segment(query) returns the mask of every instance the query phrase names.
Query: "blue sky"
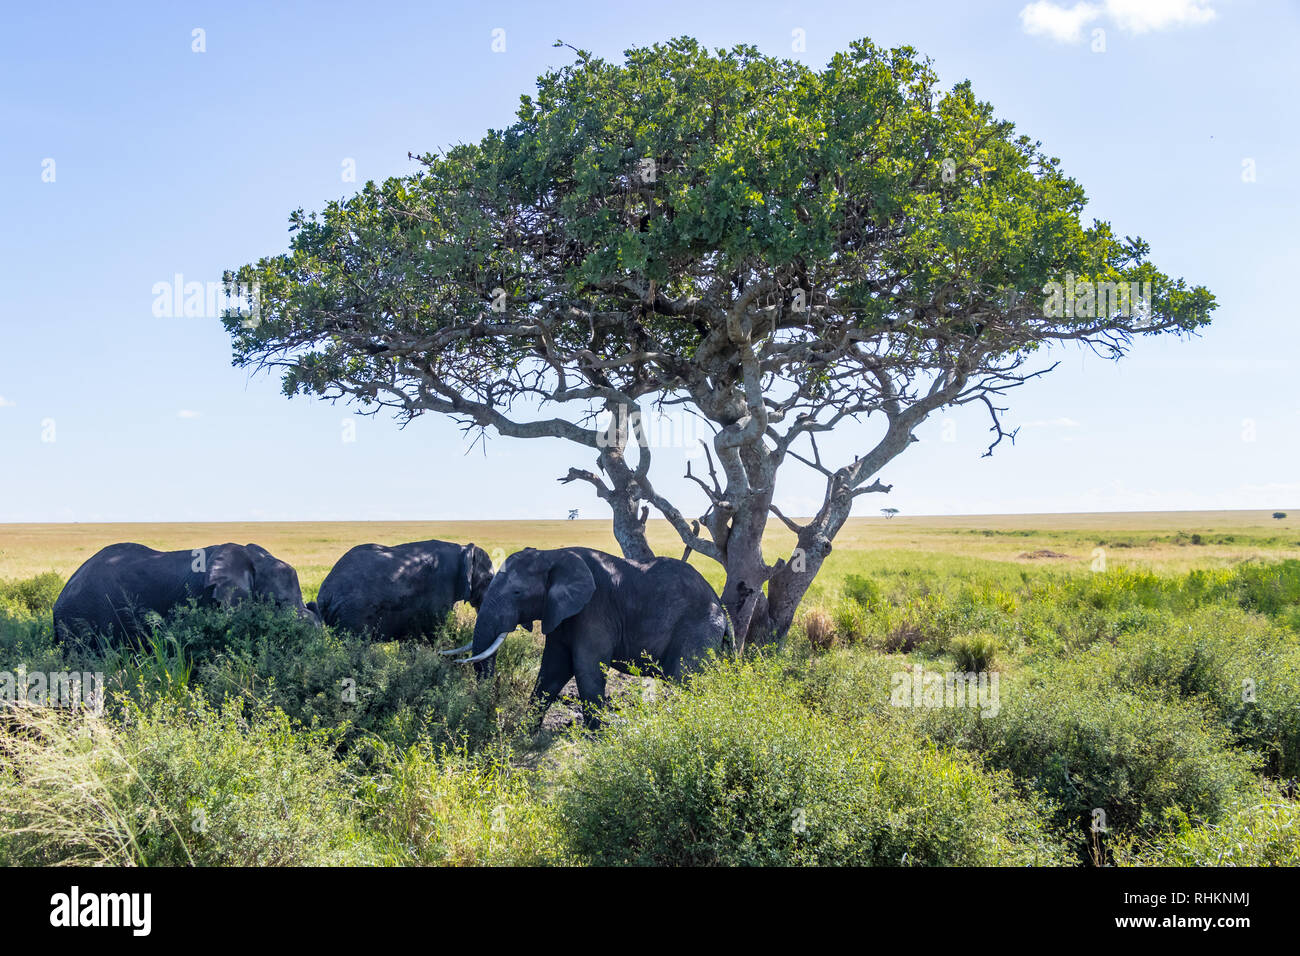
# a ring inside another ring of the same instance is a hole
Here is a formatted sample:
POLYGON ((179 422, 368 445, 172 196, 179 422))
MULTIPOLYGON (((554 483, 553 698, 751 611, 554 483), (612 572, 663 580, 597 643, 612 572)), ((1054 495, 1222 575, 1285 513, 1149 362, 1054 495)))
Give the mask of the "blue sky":
MULTIPOLYGON (((576 459, 566 443, 495 438, 471 450, 454 423, 430 415, 403 430, 386 417, 351 420, 346 406, 281 397, 277 380, 231 368, 228 340, 217 319, 155 316, 158 282, 219 282, 222 270, 286 248, 288 213, 352 193, 364 181, 412 171, 407 153, 437 149, 507 124, 538 73, 571 60, 556 38, 614 59, 623 49, 686 33, 713 47, 745 42, 819 66, 858 36, 930 55, 947 85, 969 77, 979 95, 1060 159, 1090 194, 1090 214, 1147 239, 1162 270, 1211 287, 1221 307, 1200 339, 1143 342, 1119 365, 1076 350, 1060 350, 1058 371, 1013 393, 1008 424, 1022 426, 1018 441, 983 459, 987 423, 976 409, 933 418, 916 433, 921 440, 880 475, 895 491, 859 500, 860 514, 891 504, 909 514, 1300 507, 1300 334, 1292 285, 1299 264, 1300 140, 1294 97, 1300 86, 1300 8, 1283 0, 1098 0, 1094 3, 1013 2, 656 3, 485 3, 7 4, 0 41, 0 522, 444 518, 605 517, 589 487, 554 482, 576 459), (493 30, 504 30, 504 52, 493 52, 493 30)), ((806 514, 821 495, 821 477, 793 462, 783 473, 776 501, 790 514, 806 514)), ((657 484, 691 514, 703 508, 682 475, 684 450, 656 451, 657 484)), ((838 433, 822 452, 849 458, 872 438, 867 426, 838 433)))

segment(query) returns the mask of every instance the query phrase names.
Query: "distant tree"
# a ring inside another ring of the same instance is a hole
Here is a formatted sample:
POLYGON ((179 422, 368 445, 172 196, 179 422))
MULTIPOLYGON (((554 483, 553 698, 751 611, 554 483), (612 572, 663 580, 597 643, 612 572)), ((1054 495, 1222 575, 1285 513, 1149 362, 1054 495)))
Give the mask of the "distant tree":
POLYGON ((510 127, 419 160, 423 169, 290 219, 291 250, 228 273, 227 282, 258 289, 258 317, 226 316, 237 366, 280 369, 285 393, 356 401, 363 413, 392 408, 403 420, 438 411, 481 433, 566 440, 599 469, 571 468, 558 480, 588 482, 611 509, 614 534, 626 556, 650 557, 644 522, 653 507, 688 546, 725 567, 724 599, 742 641, 783 635, 859 496, 891 490, 877 475, 913 441, 915 428, 938 409, 977 403, 991 415, 989 454, 1005 437, 1000 398, 1055 365, 1030 366, 1049 345, 1072 342, 1118 359, 1135 335, 1186 334, 1207 323, 1214 297, 1156 270, 1141 239, 1115 237, 1107 223, 1081 221, 1086 194, 1032 138, 1018 134, 962 82, 943 92, 933 69, 910 48, 884 50, 863 39, 818 70, 744 46, 711 52, 686 38, 627 51, 621 64, 578 51, 575 63, 541 77, 510 127), (664 405, 681 405, 713 428, 705 474, 687 474, 703 494, 704 511, 695 522, 657 486, 640 413, 664 405), (825 478, 823 498, 812 518, 796 522, 774 504, 778 473, 793 461, 825 478), (859 454, 847 462, 826 462, 816 436, 865 418, 859 454), (761 545, 770 515, 798 536, 790 555, 768 564, 761 545), (1154 291, 1137 307, 1128 302, 1129 283, 1154 291))
POLYGON ((887 519, 894 517, 899 513, 899 509, 891 507, 881 508, 881 514, 887 519))
POLYGON ((568 512, 568 520, 576 520, 579 516, 579 509, 570 509, 568 512))
POLYGON ((1275 519, 1285 519, 1287 516, 1287 514, 1283 512, 1276 512, 1271 516, 1275 519))

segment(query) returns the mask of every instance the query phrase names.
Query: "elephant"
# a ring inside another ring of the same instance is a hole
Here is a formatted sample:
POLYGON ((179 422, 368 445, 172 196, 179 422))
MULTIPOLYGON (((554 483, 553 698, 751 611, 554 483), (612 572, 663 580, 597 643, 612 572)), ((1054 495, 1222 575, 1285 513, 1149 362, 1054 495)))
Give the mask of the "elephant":
POLYGON ((389 546, 369 543, 352 548, 338 561, 321 586, 318 601, 323 621, 332 627, 342 627, 359 634, 368 632, 380 641, 411 638, 436 631, 456 601, 466 601, 477 609, 493 577, 492 561, 486 552, 472 543, 463 545, 436 540, 430 540, 389 546))
POLYGON ((199 549, 161 552, 137 543, 121 543, 108 546, 91 557, 74 573, 57 598, 53 610, 55 633, 64 641, 90 639, 104 648, 140 638, 148 632, 143 616, 151 611, 163 616, 192 597, 201 606, 232 606, 246 599, 267 600, 296 611, 300 617, 321 623, 315 604, 304 604, 296 570, 258 545, 223 544, 199 549))
POLYGON ((509 556, 494 578, 478 612, 472 643, 443 653, 471 653, 461 661, 474 664, 480 676, 491 674, 495 655, 510 632, 540 619, 546 640, 533 697, 537 721, 554 702, 570 678, 576 678, 587 728, 599 727, 597 712, 605 699, 605 667, 678 679, 699 666, 711 652, 722 653, 735 643, 730 620, 716 593, 699 572, 682 560, 662 557, 639 563, 590 548, 575 547, 552 550, 525 549, 509 556))

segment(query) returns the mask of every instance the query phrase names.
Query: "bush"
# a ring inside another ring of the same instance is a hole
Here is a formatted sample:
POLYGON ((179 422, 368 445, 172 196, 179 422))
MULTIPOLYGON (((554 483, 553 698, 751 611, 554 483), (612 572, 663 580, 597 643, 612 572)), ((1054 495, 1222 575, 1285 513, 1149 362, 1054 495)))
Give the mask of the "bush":
MULTIPOLYGON (((376 642, 345 632, 334 632, 265 605, 246 604, 232 610, 189 608, 175 614, 164 630, 195 659, 193 684, 213 702, 232 694, 281 709, 308 727, 342 727, 344 747, 350 747, 360 737, 373 734, 402 750, 424 738, 454 747, 465 745, 477 749, 523 725, 537 665, 537 649, 526 636, 507 641, 497 656, 496 674, 491 681, 478 681, 472 669, 451 660, 421 641, 376 642)), ((452 647, 468 641, 470 624, 453 617, 437 640, 452 647)))
POLYGON ((1080 832, 1091 827, 1093 810, 1103 810, 1108 829, 1149 835, 1167 827, 1166 812, 1176 808, 1214 821, 1252 780, 1257 761, 1252 755, 1230 749, 1231 737, 1225 729, 1212 723, 1197 704, 1121 691, 1105 683, 1062 673, 1045 680, 1004 683, 999 714, 981 718, 976 711, 949 709, 916 711, 917 723, 938 741, 966 747, 983 755, 991 766, 1010 771, 1016 778, 1060 807, 1057 825, 1080 832))
POLYGON ((728 661, 655 701, 636 703, 598 733, 580 759, 561 774, 557 799, 558 825, 577 858, 596 865, 964 865, 1060 863, 1067 857, 1060 843, 1047 833, 1038 801, 1017 797, 1007 776, 982 770, 977 763, 938 749, 886 724, 849 726, 816 713, 800 701, 775 662, 741 664, 728 661))
POLYGON ((845 645, 863 640, 868 634, 871 626, 868 612, 864 606, 854 599, 848 598, 836 607, 831 618, 833 634, 845 645))
POLYGON ((22 666, 29 672, 67 669, 62 666, 65 658, 53 637, 51 618, 47 615, 33 617, 25 612, 17 612, 0 607, 0 659, 3 663, 0 669, 15 672, 22 666))
POLYGON ((1300 560, 1291 559, 1273 563, 1245 563, 1235 568, 1236 586, 1239 605, 1245 609, 1275 616, 1294 609, 1300 602, 1300 560))
POLYGON ((1185 816, 1180 818, 1176 832, 1163 840, 1132 844, 1116 851, 1116 862, 1122 866, 1300 866, 1300 803, 1282 796, 1275 790, 1266 790, 1253 800, 1245 801, 1216 824, 1193 825, 1185 816))
POLYGON ((844 578, 842 589, 846 598, 854 601, 868 609, 875 608, 883 603, 882 589, 874 579, 862 575, 850 574, 844 578))
POLYGON ((1257 751, 1265 757, 1265 772, 1284 778, 1300 778, 1300 645, 1291 632, 1247 613, 1225 608, 1210 608, 1191 614, 1176 626, 1134 633, 1119 640, 1114 649, 1097 661, 1119 685, 1164 692, 1203 702, 1233 734, 1240 745, 1257 751))
POLYGON ((1178 809, 1214 821, 1253 780, 1256 756, 1232 748, 1231 733, 1211 720, 1199 702, 1116 686, 1108 669, 1090 655, 1058 662, 1014 678, 1004 674, 999 682, 997 713, 986 717, 973 707, 891 707, 891 677, 908 663, 900 658, 871 661, 847 654, 830 654, 811 663, 803 697, 812 706, 849 724, 864 720, 887 721, 931 738, 942 746, 958 747, 980 755, 988 766, 1010 772, 1023 791, 1040 794, 1058 808, 1053 821, 1062 831, 1080 836, 1090 830, 1093 809, 1104 810, 1111 831, 1150 835, 1169 829, 1166 812, 1178 809))
POLYGON ((0 581, 0 609, 6 609, 12 612, 22 613, 35 617, 50 613, 65 583, 63 577, 56 572, 47 572, 28 579, 7 581, 0 581))
POLYGON ((245 708, 234 701, 216 710, 197 697, 186 704, 168 698, 145 708, 127 703, 120 729, 96 717, 22 708, 9 711, 17 725, 2 739, 9 759, 0 774, 0 861, 7 864, 180 865, 322 865, 370 861, 374 857, 359 837, 349 775, 336 759, 330 735, 296 730, 283 712, 245 708))

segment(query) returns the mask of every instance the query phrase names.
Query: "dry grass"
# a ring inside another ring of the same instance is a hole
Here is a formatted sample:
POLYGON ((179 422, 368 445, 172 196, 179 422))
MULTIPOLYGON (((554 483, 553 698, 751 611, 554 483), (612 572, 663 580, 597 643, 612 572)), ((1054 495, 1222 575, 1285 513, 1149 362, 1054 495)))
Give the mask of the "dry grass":
POLYGON ((816 607, 807 610, 801 616, 801 621, 804 632, 810 644, 817 649, 826 650, 834 645, 836 638, 836 627, 832 615, 822 608, 816 607))
POLYGON ((14 777, 0 777, 0 825, 13 839, 61 847, 59 864, 123 866, 136 864, 139 858, 137 810, 123 805, 106 775, 130 771, 129 761, 117 747, 113 735, 102 719, 87 714, 71 715, 45 708, 29 708, 0 703, 0 714, 5 722, 5 763, 16 772, 14 777))
MULTIPOLYGON (((1108 560, 1170 572, 1225 565, 1252 558, 1300 558, 1300 511, 1297 507, 1285 520, 1273 520, 1267 511, 1162 512, 863 518, 852 518, 837 539, 825 570, 829 579, 859 569, 869 555, 942 555, 1040 565, 1046 562, 1024 556, 1048 549, 1072 556, 1049 562, 1061 568, 1088 569, 1095 547, 1105 546, 1108 560)), ((433 538, 478 544, 499 557, 525 547, 585 546, 618 552, 607 520, 543 521, 275 522, 164 524, 0 524, 0 580, 27 578, 50 569, 66 576, 100 548, 116 542, 134 541, 161 549, 191 548, 227 541, 259 543, 296 566, 306 590, 313 593, 338 558, 351 547, 366 542, 392 543, 433 538)), ((681 556, 682 545, 668 523, 659 519, 648 523, 650 543, 659 554, 681 556)), ((788 553, 794 537, 774 522, 767 546, 772 558, 788 553)), ((691 560, 716 585, 719 579, 716 564, 695 554, 691 560)))

